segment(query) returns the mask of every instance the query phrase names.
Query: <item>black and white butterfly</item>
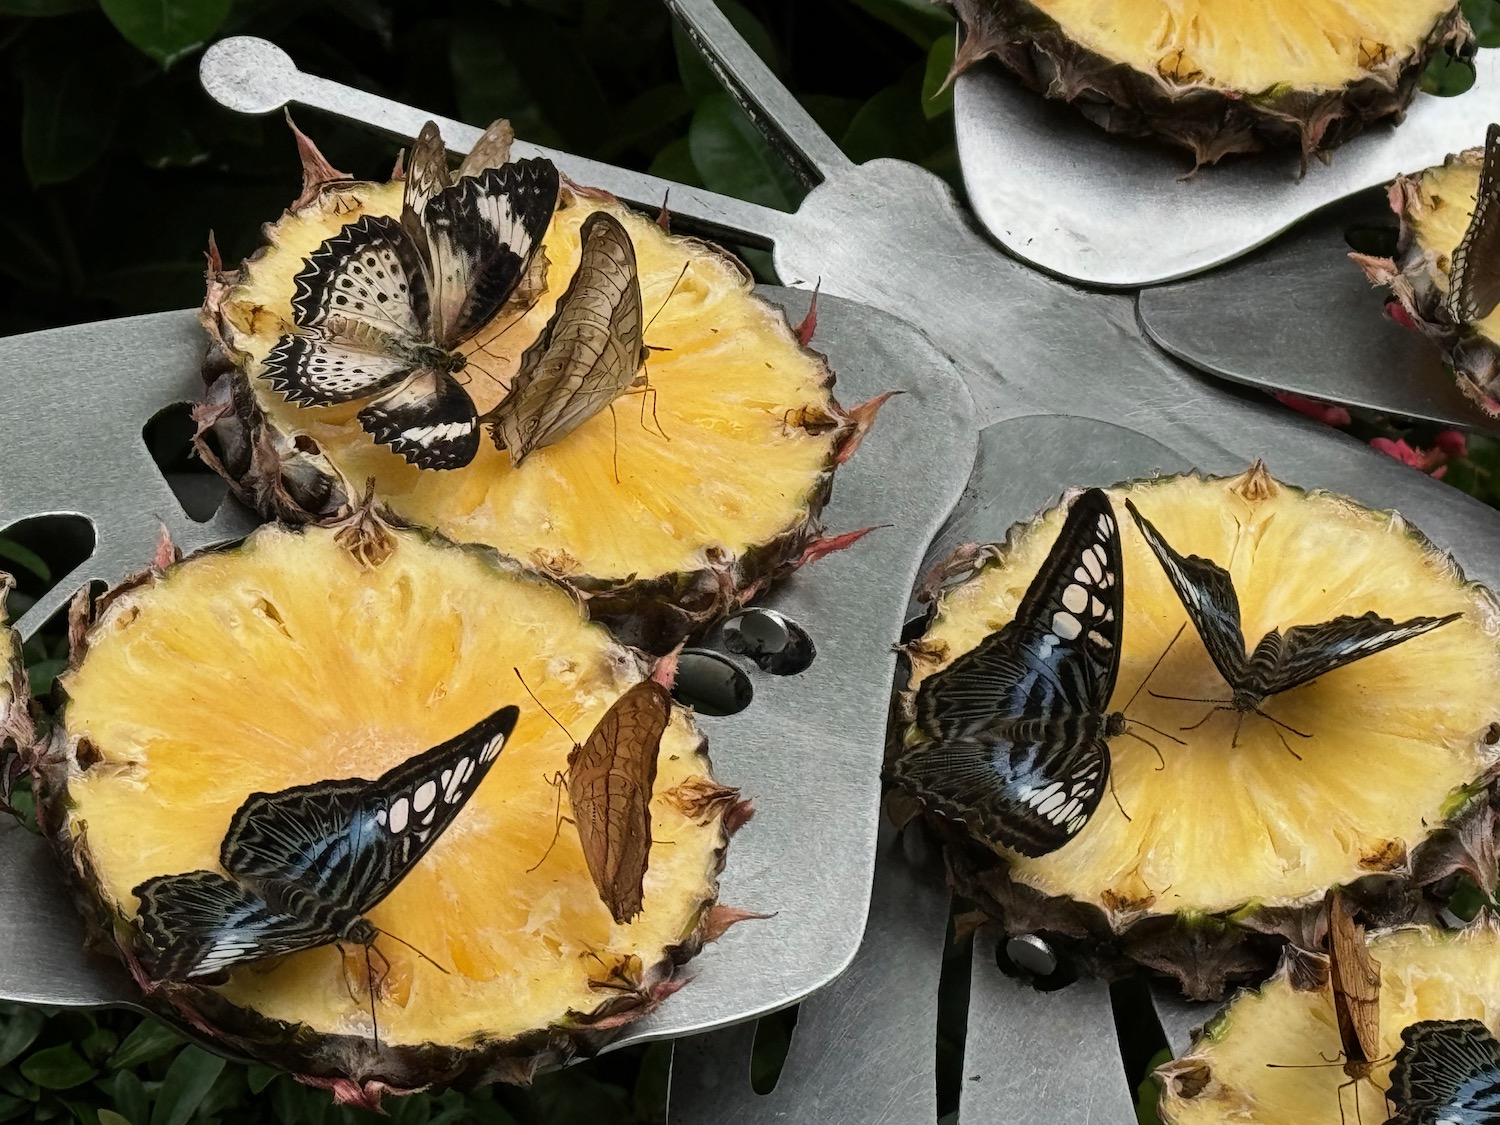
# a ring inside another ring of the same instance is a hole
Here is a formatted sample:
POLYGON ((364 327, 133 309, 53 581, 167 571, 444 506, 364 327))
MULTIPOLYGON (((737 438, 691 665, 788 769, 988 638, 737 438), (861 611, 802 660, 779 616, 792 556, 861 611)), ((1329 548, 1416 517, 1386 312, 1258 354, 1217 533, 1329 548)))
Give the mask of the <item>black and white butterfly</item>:
POLYGON ((1451 258, 1446 308, 1453 321, 1460 326, 1471 325, 1487 317, 1500 302, 1500 197, 1500 124, 1492 124, 1487 131, 1483 162, 1473 211, 1465 234, 1451 258))
POLYGON ((221 872, 206 870, 152 877, 133 889, 140 902, 137 920, 143 942, 137 953, 147 973, 155 980, 188 980, 210 977, 247 962, 337 943, 371 946, 379 932, 364 915, 386 897, 447 828, 494 764, 517 721, 518 708, 508 705, 452 739, 406 761, 372 781, 359 778, 325 781, 248 797, 234 815, 220 849, 221 872))
POLYGON ((1209 559, 1178 554, 1128 498, 1125 504, 1177 594, 1213 662, 1231 689, 1232 698, 1222 704, 1242 713, 1259 713, 1267 697, 1308 683, 1329 672, 1423 634, 1462 617, 1461 612, 1439 617, 1417 617, 1398 623, 1370 611, 1358 617, 1343 615, 1317 625, 1302 625, 1269 631, 1247 656, 1237 595, 1230 574, 1209 559))
POLYGON ((1484 1023, 1474 1019, 1421 1021, 1405 1028, 1402 1033, 1403 1046, 1395 1058, 1388 1098, 1396 1109, 1390 1125, 1500 1125, 1500 1043, 1484 1023))
POLYGON ((891 779, 935 813, 967 824, 986 839, 1028 855, 1043 855, 1065 844, 1089 821, 1109 780, 1108 739, 1126 731, 1124 715, 1107 711, 1119 667, 1123 607, 1121 551, 1116 520, 1105 493, 1092 488, 1077 497, 1045 562, 1030 585, 1013 620, 922 683, 917 692, 915 725, 890 768, 891 779))
POLYGON ((557 169, 545 158, 507 162, 509 126, 497 121, 453 178, 437 126, 429 121, 413 144, 400 217, 365 214, 323 242, 296 276, 292 305, 295 330, 280 337, 264 363, 272 389, 300 405, 331 405, 379 395, 359 412, 359 422, 378 441, 421 468, 450 469, 468 465, 479 448, 480 432, 475 405, 455 376, 468 362, 456 349, 493 319, 526 278, 555 209, 559 185, 557 169))

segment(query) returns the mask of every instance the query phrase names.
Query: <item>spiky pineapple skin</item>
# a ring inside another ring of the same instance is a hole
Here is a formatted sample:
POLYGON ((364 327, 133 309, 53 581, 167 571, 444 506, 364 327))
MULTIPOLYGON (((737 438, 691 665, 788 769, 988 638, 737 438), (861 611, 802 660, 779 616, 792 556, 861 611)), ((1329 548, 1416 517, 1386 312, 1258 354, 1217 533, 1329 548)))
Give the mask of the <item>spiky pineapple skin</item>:
MULTIPOLYGON (((284 1069, 305 1084, 328 1089, 338 1102, 378 1111, 383 1096, 449 1088, 465 1090, 495 1082, 525 1085, 537 1074, 598 1052, 634 1021, 649 1013, 685 983, 680 969, 734 923, 752 915, 718 904, 718 878, 724 867, 730 837, 751 815, 750 802, 739 800, 738 791, 714 784, 697 797, 694 813, 719 818, 705 894, 696 901, 679 939, 650 964, 644 964, 634 988, 610 988, 607 999, 588 1011, 571 1011, 561 1020, 516 1036, 479 1039, 465 1045, 376 1043, 364 1036, 320 1032, 235 1004, 213 988, 189 982, 150 980, 137 956, 138 929, 113 902, 97 872, 86 830, 73 832, 69 781, 97 755, 88 740, 68 733, 65 706, 45 731, 15 722, 10 729, 26 736, 19 746, 19 763, 32 780, 38 824, 59 858, 64 885, 86 924, 86 947, 90 953, 117 956, 141 988, 145 1005, 168 1021, 187 1026, 228 1052, 264 1060, 284 1069)), ((119 597, 158 584, 176 564, 204 555, 236 549, 232 546, 208 548, 185 559, 165 542, 151 566, 94 597, 88 587, 79 591, 69 606, 69 672, 79 669, 88 652, 93 632, 119 597)), ((335 521, 350 532, 349 550, 378 554, 386 548, 379 540, 392 525, 386 512, 372 522, 366 507, 335 521)), ((495 552, 452 544, 428 530, 419 534, 441 546, 488 555, 496 567, 546 583, 495 552)), ((17 642, 4 669, 13 683, 26 679, 17 642)), ((693 753, 708 765, 707 741, 700 731, 693 753)), ((0 642, 9 631, 0 626, 0 642)))
MULTIPOLYGON (((830 498, 836 469, 856 449, 865 427, 843 411, 831 393, 836 379, 823 354, 804 345, 801 351, 816 363, 832 412, 828 418, 802 422, 803 427, 834 426, 837 431, 821 469, 804 496, 797 518, 768 540, 736 553, 710 547, 702 567, 666 574, 599 577, 584 572, 570 557, 521 560, 572 589, 587 607, 592 618, 609 627, 621 641, 659 655, 744 606, 792 574, 825 530, 820 516, 830 498)), ((233 330, 222 310, 227 297, 248 278, 255 263, 272 249, 270 235, 275 224, 266 224, 267 243, 236 270, 223 270, 211 257, 199 320, 210 340, 202 368, 204 399, 195 407, 195 447, 201 459, 226 479, 237 498, 264 516, 294 525, 327 523, 341 517, 360 483, 346 480, 311 438, 283 431, 259 406, 243 357, 232 344, 233 330)), ((322 186, 309 183, 285 217, 318 203, 322 196, 371 189, 378 185, 342 180, 322 186)), ((615 197, 601 190, 577 185, 563 176, 564 191, 603 207, 623 207, 615 197)), ((748 269, 724 249, 697 239, 681 239, 749 277, 748 269)))
POLYGON ((1304 158, 1339 145, 1375 122, 1400 114, 1415 96, 1423 69, 1439 51, 1466 52, 1473 50, 1473 33, 1458 6, 1435 25, 1417 52, 1376 66, 1368 77, 1335 90, 1319 91, 1274 88, 1263 91, 1224 90, 1192 81, 1177 82, 1110 59, 1070 39, 1056 21, 1027 0, 947 0, 963 23, 964 33, 949 78, 956 77, 987 57, 997 58, 1032 90, 1072 104, 1102 129, 1121 135, 1158 138, 1191 151, 1197 166, 1215 163, 1227 155, 1287 147, 1297 148, 1304 158))
MULTIPOLYGON (((902 827, 917 819, 942 843, 948 885, 1010 934, 1037 934, 1051 943, 1069 965, 1086 974, 1111 981, 1145 969, 1172 978, 1190 1000, 1218 1000, 1233 988, 1260 982, 1275 969, 1289 945, 1305 945, 1324 907, 1324 888, 1292 901, 1264 903, 1251 898, 1229 910, 1153 912, 1149 903, 1120 902, 1096 903, 1048 893, 1013 878, 1008 856, 982 840, 968 826, 924 811, 912 794, 889 787, 885 802, 888 815, 902 827)), ((1456 871, 1467 871, 1494 886, 1494 875, 1478 875, 1493 866, 1496 809, 1500 809, 1500 765, 1498 761, 1465 789, 1465 798, 1444 823, 1394 864, 1385 865, 1346 885, 1345 892, 1365 920, 1378 927, 1435 923, 1447 900, 1433 888, 1448 885, 1456 871)), ((943 592, 991 567, 1004 566, 1017 547, 1049 514, 1050 508, 1011 527, 1001 544, 964 544, 926 576, 915 594, 935 611, 943 592)), ((899 674, 887 730, 886 765, 902 751, 906 732, 916 720, 916 694, 899 674)), ((1444 559, 1459 583, 1465 582, 1460 567, 1415 528, 1401 520, 1401 529, 1423 550, 1444 559)), ((897 648, 908 660, 932 655, 921 636, 897 648)), ((1490 745, 1500 742, 1499 723, 1485 737, 1490 745)), ((1305 490, 1276 481, 1274 486, 1305 494, 1305 490)), ((1187 477, 1215 481, 1194 471, 1187 477)))
MULTIPOLYGON (((1446 304, 1449 260, 1422 246, 1417 233, 1419 216, 1424 208, 1423 172, 1399 176, 1388 189, 1388 201, 1400 224, 1396 254, 1392 259, 1351 252, 1350 258, 1358 264, 1372 283, 1390 288, 1388 310, 1394 318, 1436 342, 1463 393, 1489 416, 1500 415, 1500 344, 1467 325, 1456 323, 1446 304)), ((1482 147, 1447 156, 1442 169, 1463 168, 1478 170, 1485 156, 1482 147)))
POLYGON ((15 584, 9 573, 0 570, 0 812, 8 806, 12 783, 24 767, 24 756, 34 740, 35 733, 30 711, 30 688, 23 657, 20 637, 9 625, 5 610, 6 597, 15 584))

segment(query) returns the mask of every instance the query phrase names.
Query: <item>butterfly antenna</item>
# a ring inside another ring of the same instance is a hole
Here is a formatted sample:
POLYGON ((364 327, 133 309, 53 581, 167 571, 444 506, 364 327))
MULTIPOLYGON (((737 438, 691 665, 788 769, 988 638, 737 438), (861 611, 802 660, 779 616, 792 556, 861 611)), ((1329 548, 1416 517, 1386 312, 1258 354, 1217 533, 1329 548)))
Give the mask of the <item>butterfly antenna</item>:
POLYGON ((1308 732, 1303 732, 1275 718, 1259 708, 1256 708, 1256 713, 1271 722, 1277 727, 1303 738, 1310 738, 1313 736, 1308 732))
MULTIPOLYGON (((488 339, 488 343, 498 339, 530 315, 540 301, 543 294, 539 293, 523 311, 516 316, 500 330, 488 339)), ((476 342, 476 348, 492 358, 497 358, 496 354, 490 351, 485 344, 476 342)))
MULTIPOLYGON (((447 975, 451 975, 451 970, 436 961, 422 950, 389 931, 379 930, 380 933, 411 950, 435 968, 447 975)), ((387 970, 390 965, 387 961, 387 970)))
POLYGON ((665 298, 642 330, 643 337, 663 310, 685 275, 690 265, 690 261, 685 261, 682 268, 665 298))
POLYGON ((1186 626, 1185 621, 1152 666, 1145 677, 1127 702, 1122 712, 1128 711, 1157 670, 1179 638, 1186 626))
POLYGON ((1185 741, 1178 738, 1166 731, 1162 729, 1138 719, 1129 719, 1130 724, 1143 727, 1179 745, 1186 745, 1185 741))
POLYGON ((577 742, 563 723, 557 719, 535 694, 526 683, 518 668, 512 668, 524 688, 534 701, 555 724, 559 727, 572 743, 576 746, 577 742))
POLYGON ((1208 703, 1226 706, 1231 705, 1233 700, 1217 699, 1202 697, 1189 697, 1159 693, 1152 691, 1147 692, 1154 698, 1166 700, 1208 703))
POLYGON ((1129 822, 1133 821, 1130 815, 1124 810, 1123 805, 1120 801, 1116 792, 1114 780, 1113 771, 1111 771, 1108 782, 1110 794, 1121 814, 1129 822))
MULTIPOLYGON (((1212 708, 1196 723, 1178 728, 1181 731, 1188 731, 1197 729, 1203 725, 1218 712, 1233 709, 1229 706, 1221 704, 1212 708)), ((1210 700, 1189 700, 1199 702, 1217 702, 1210 700)))

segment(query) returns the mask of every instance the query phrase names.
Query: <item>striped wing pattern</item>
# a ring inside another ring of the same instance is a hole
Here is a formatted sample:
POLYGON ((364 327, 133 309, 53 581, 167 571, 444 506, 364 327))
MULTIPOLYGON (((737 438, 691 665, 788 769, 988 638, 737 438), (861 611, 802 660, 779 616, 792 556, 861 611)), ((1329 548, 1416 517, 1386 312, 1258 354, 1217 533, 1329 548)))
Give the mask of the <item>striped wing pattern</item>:
POLYGON ((1396 1110, 1391 1125, 1500 1125, 1500 1044, 1485 1024, 1475 1019, 1421 1021, 1402 1030, 1403 1045, 1392 1069, 1389 1097, 1396 1110))
POLYGON ((1487 317, 1500 302, 1500 201, 1496 198, 1500 193, 1500 124, 1491 124, 1487 131, 1483 164, 1473 212, 1466 232, 1451 260, 1447 304, 1449 315, 1460 326, 1471 325, 1487 317))
POLYGON ((1237 697, 1255 707, 1269 696, 1298 687, 1359 659, 1384 650, 1458 619, 1461 612, 1441 617, 1417 617, 1398 623, 1372 612, 1357 617, 1344 615, 1319 624, 1294 626, 1285 632, 1270 630, 1247 657, 1237 595, 1230 574, 1208 558, 1178 553, 1129 499, 1126 506, 1173 587, 1216 667, 1237 697))
POLYGON ((540 247, 556 203, 560 180, 553 164, 540 158, 506 163, 513 134, 503 121, 488 130, 455 179, 450 173, 441 137, 434 123, 425 126, 412 148, 400 219, 366 214, 328 238, 312 253, 296 278, 292 330, 281 336, 265 360, 265 375, 274 390, 299 405, 331 405, 379 395, 360 414, 361 424, 375 439, 420 468, 449 469, 467 465, 478 451, 479 420, 471 399, 454 375, 467 361, 454 350, 497 315, 520 284, 540 247))
POLYGON ((644 359, 642 303, 633 244, 623 226, 607 212, 595 211, 582 224, 580 264, 543 332, 524 354, 509 393, 486 419, 496 446, 509 451, 513 465, 518 465, 532 452, 556 442, 605 409, 634 381, 644 359))
POLYGON ((1067 843, 1091 817, 1107 784, 1110 765, 1107 738, 1122 729, 1122 720, 1106 713, 1117 675, 1123 611, 1121 555, 1117 524, 1106 494, 1094 488, 1074 501, 1055 544, 1024 596, 1014 619, 941 671, 924 680, 916 697, 916 723, 891 765, 891 777, 936 813, 968 823, 987 838, 1028 855, 1042 855, 1067 843))
POLYGON ((506 706, 449 741, 407 760, 373 781, 357 778, 319 782, 270 793, 254 793, 237 809, 221 846, 220 863, 229 878, 209 870, 154 877, 135 889, 148 969, 157 979, 186 979, 213 975, 239 963, 336 942, 396 886, 454 819, 499 755, 518 717, 517 707, 506 706))
POLYGON ((642 911, 643 883, 652 842, 650 804, 657 770, 660 742, 670 718, 671 700, 667 690, 651 679, 632 686, 612 705, 583 744, 576 746, 569 757, 567 783, 569 800, 587 865, 601 898, 617 923, 626 924, 642 911))

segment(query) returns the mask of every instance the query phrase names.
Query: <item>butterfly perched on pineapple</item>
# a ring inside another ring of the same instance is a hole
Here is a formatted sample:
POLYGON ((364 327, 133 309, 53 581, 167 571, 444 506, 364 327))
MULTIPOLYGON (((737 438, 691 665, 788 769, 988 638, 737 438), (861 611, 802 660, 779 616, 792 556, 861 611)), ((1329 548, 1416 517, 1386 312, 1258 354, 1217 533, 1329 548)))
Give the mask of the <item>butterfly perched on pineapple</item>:
POLYGON ((1420 1021, 1402 1030, 1403 1046, 1397 1054, 1387 1097, 1395 1108, 1390 1125, 1500 1125, 1500 1042, 1485 1024, 1474 1019, 1420 1021))
POLYGON ((1473 324, 1486 318, 1500 302, 1500 197, 1500 132, 1500 124, 1491 124, 1487 131, 1483 162, 1473 211, 1466 231, 1450 262, 1448 295, 1445 304, 1449 316, 1460 326, 1473 324))
POLYGON ((393 890, 456 817, 496 761, 518 718, 518 708, 507 705, 453 738, 394 767, 373 781, 360 778, 324 781, 248 797, 235 813, 219 850, 222 872, 205 870, 151 877, 132 891, 139 898, 137 955, 152 979, 181 981, 212 977, 241 964, 340 942, 371 948, 380 931, 364 916, 393 890))
POLYGON ((934 813, 966 823, 983 837, 1027 855, 1041 855, 1061 847, 1080 831, 1096 808, 1108 782, 1111 763, 1107 740, 1126 731, 1125 716, 1108 710, 1119 667, 1123 605, 1121 548, 1117 524, 1106 494, 1092 488, 1076 497, 1053 547, 1026 592, 1012 621, 921 683, 916 696, 916 722, 889 768, 891 779, 934 813))
POLYGON ((407 169, 400 217, 365 214, 321 243, 296 276, 292 306, 294 330, 282 335, 265 359, 265 374, 274 390, 300 405, 332 405, 376 396, 358 412, 359 422, 375 439, 420 468, 453 469, 469 464, 479 448, 480 424, 473 401, 455 376, 468 362, 458 348, 494 319, 527 278, 555 209, 559 188, 558 170, 545 158, 507 162, 512 133, 505 121, 493 124, 452 177, 438 127, 429 121, 415 140, 407 169))
POLYGON ((585 219, 581 229, 580 261, 572 279, 540 336, 526 349, 506 397, 484 418, 496 447, 508 451, 513 466, 519 466, 530 453, 557 442, 609 405, 634 382, 650 350, 643 343, 642 299, 633 244, 623 225, 606 211, 595 211, 585 219))
POLYGON ((1370 611, 1358 617, 1343 615, 1317 625, 1303 625, 1267 632, 1248 655, 1242 631, 1239 602, 1230 574, 1211 560, 1194 555, 1183 556, 1170 545, 1150 521, 1127 498, 1126 507, 1159 562, 1200 637, 1209 656, 1231 690, 1231 699, 1219 702, 1219 708, 1260 714, 1281 728, 1282 724, 1261 710, 1266 698, 1308 683, 1325 674, 1457 620, 1462 612, 1439 617, 1420 616, 1397 623, 1370 611))

